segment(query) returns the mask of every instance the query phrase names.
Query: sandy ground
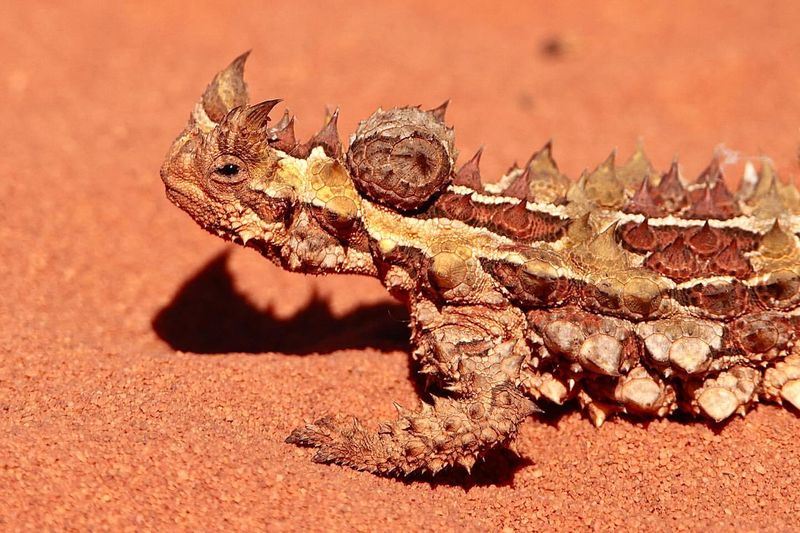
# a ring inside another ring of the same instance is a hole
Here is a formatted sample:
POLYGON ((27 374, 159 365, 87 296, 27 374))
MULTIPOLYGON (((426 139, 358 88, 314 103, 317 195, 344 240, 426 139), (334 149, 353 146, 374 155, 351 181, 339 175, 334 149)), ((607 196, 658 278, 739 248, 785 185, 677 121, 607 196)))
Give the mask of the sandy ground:
POLYGON ((4 2, 0 10, 0 317, 0 530, 330 529, 499 530, 790 530, 799 523, 799 415, 769 405, 717 429, 698 422, 615 419, 598 431, 572 409, 523 425, 517 453, 496 453, 470 477, 461 472, 402 481, 310 463, 311 452, 284 444, 283 439, 301 420, 333 411, 355 414, 372 424, 392 415, 391 399, 412 406, 418 397, 407 356, 405 317, 374 280, 349 277, 315 279, 283 272, 249 251, 235 249, 204 233, 165 199, 157 171, 165 152, 211 75, 245 49, 254 49, 248 69, 254 99, 285 97, 304 137, 322 123, 324 105, 340 105, 343 136, 379 105, 420 104, 432 107, 449 97, 462 160, 485 143, 485 179, 494 180, 514 160, 523 160, 552 136, 560 166, 573 175, 600 162, 614 146, 624 158, 642 138, 655 165, 665 168, 677 152, 688 175, 700 172, 718 142, 750 156, 768 152, 784 176, 795 174, 800 130, 800 8, 789 2, 670 2, 647 8, 645 2, 477 4, 462 2, 335 3, 243 2, 229 11, 198 1, 188 7, 106 3, 4 2))

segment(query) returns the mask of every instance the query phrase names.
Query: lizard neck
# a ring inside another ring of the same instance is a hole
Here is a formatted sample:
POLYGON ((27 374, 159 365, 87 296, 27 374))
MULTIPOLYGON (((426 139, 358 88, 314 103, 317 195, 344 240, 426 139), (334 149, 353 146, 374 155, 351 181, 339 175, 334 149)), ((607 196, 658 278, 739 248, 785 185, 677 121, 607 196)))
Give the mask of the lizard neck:
POLYGON ((317 275, 333 273, 378 276, 378 269, 372 255, 372 243, 365 225, 362 200, 345 168, 339 160, 327 156, 321 147, 315 147, 306 158, 297 158, 279 151, 278 168, 257 185, 259 192, 273 201, 282 201, 291 206, 286 226, 280 234, 274 234, 260 243, 262 253, 288 270, 317 275))
POLYGON ((392 294, 402 299, 431 285, 450 300, 498 304, 504 300, 501 294, 489 284, 475 283, 482 261, 489 260, 520 262, 517 239, 446 216, 440 216, 432 209, 413 215, 404 214, 366 199, 357 190, 350 175, 341 162, 327 156, 321 148, 314 148, 307 158, 301 159, 282 154, 279 160, 279 169, 262 188, 268 195, 275 197, 290 191, 299 207, 284 237, 268 255, 289 270, 312 274, 343 273, 377 276, 392 294))

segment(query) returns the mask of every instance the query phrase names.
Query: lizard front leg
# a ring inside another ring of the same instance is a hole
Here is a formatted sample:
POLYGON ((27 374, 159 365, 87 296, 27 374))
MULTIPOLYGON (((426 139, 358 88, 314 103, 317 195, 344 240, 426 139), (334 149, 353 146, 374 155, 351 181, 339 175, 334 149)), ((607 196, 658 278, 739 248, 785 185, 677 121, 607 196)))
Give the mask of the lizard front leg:
POLYGON ((440 310, 428 302, 422 302, 415 311, 415 356, 419 359, 423 369, 437 380, 445 392, 433 394, 433 405, 423 403, 420 410, 412 412, 396 404, 399 419, 381 424, 377 432, 366 430, 356 418, 329 416, 298 428, 287 438, 287 442, 319 448, 314 458, 315 462, 334 463, 383 474, 405 474, 425 470, 436 472, 446 466, 458 464, 470 469, 478 457, 513 438, 520 422, 537 410, 535 405, 517 389, 520 365, 529 352, 520 330, 524 325, 513 308, 491 309, 481 306, 447 306, 440 310))

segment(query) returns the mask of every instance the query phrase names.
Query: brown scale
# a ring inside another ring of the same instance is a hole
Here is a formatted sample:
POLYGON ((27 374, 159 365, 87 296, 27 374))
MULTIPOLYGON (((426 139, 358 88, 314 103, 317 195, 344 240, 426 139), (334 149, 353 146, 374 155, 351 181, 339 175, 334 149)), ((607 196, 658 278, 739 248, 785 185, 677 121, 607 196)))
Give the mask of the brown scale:
POLYGON ((529 200, 533 200, 530 190, 530 167, 526 167, 524 171, 515 178, 503 191, 503 195, 521 200, 523 203, 529 200))
MULTIPOLYGON (((744 254, 747 248, 743 250, 738 243, 743 242, 744 246, 752 247, 752 242, 746 234, 728 229, 713 228, 707 221, 703 226, 687 228, 670 228, 678 235, 670 244, 660 249, 656 249, 645 261, 645 266, 679 282, 687 281, 691 279, 715 276, 731 276, 741 279, 749 277, 753 272, 753 268, 744 254)), ((632 228, 622 236, 623 243, 635 251, 646 251, 642 246, 648 242, 643 238, 647 235, 643 229, 632 228)), ((660 228, 666 236, 666 228, 660 228)))
POLYGON ((523 242, 556 240, 562 236, 570 222, 545 213, 531 211, 527 209, 526 204, 535 200, 532 191, 532 185, 534 181, 532 170, 539 172, 538 178, 543 184, 554 177, 553 173, 558 173, 557 168, 550 155, 551 148, 549 142, 545 147, 534 155, 526 166, 524 171, 511 181, 502 192, 503 196, 519 199, 519 203, 513 205, 505 204, 484 205, 484 212, 488 214, 485 221, 488 228, 501 234, 523 242))
POLYGON ((697 256, 686 244, 683 235, 678 235, 678 237, 669 245, 663 249, 653 252, 644 262, 645 266, 678 282, 687 281, 696 277, 699 270, 700 266, 697 256))
POLYGON ((551 307, 563 305, 569 302, 572 295, 574 282, 559 275, 558 270, 560 263, 556 255, 540 250, 530 249, 527 254, 529 259, 524 263, 518 265, 501 261, 481 260, 482 265, 509 293, 513 301, 524 308, 541 307, 551 307))
POLYGON ((691 287, 676 291, 675 298, 682 304, 695 307, 698 314, 705 317, 715 319, 733 318, 748 312, 749 304, 749 291, 739 280, 709 283, 697 283, 691 287))
POLYGON ((738 319, 727 329, 724 341, 727 345, 739 350, 747 360, 755 362, 769 361, 777 357, 786 355, 790 349, 797 335, 797 318, 783 316, 779 313, 769 311, 746 315, 738 319))
POLYGON ((753 275, 754 271, 752 266, 741 250, 736 239, 731 239, 729 244, 717 254, 710 258, 708 264, 708 271, 714 275, 727 276, 732 276, 739 279, 745 279, 753 275))
POLYGON ((712 202, 716 205, 718 209, 731 213, 734 216, 739 216, 741 213, 738 202, 735 196, 727 187, 724 180, 721 180, 714 185, 709 187, 709 192, 712 202))
POLYGON ((628 200, 623 209, 624 212, 642 214, 647 217, 654 218, 663 217, 667 212, 662 202, 658 200, 651 190, 649 175, 645 175, 637 192, 628 200))
POLYGON ((662 304, 670 295, 670 291, 660 287, 651 280, 631 274, 622 280, 606 278, 590 282, 574 282, 576 294, 579 294, 582 307, 590 312, 637 321, 655 319, 663 314, 662 304))
POLYGON ((439 197, 429 209, 419 215, 419 218, 427 218, 442 217, 463 222, 471 226, 486 228, 500 235, 524 242, 552 242, 563 236, 570 221, 544 213, 528 210, 523 202, 516 204, 484 204, 473 200, 467 195, 446 192, 439 197))
POLYGON ((372 200, 402 212, 411 212, 424 207, 441 191, 445 189, 452 179, 452 167, 455 154, 453 132, 444 125, 442 109, 426 112, 412 106, 376 112, 366 120, 360 123, 347 154, 347 164, 355 186, 363 194, 372 200))
POLYGON ((719 156, 715 154, 708 166, 703 170, 694 183, 696 185, 714 185, 724 180, 721 166, 721 162, 719 156))
MULTIPOLYGON (((518 204, 486 204, 475 201, 470 196, 449 192, 442 193, 428 209, 418 214, 418 218, 442 217, 463 222, 474 227, 484 227, 501 235, 520 241, 552 242, 563 236, 570 221, 544 213, 530 211, 525 206, 530 197, 531 168, 536 166, 532 164, 503 191, 503 195, 519 199, 518 204)), ((456 174, 453 180, 454 185, 467 187, 477 192, 482 192, 482 187, 479 166, 482 150, 479 150, 456 174)), ((549 157, 549 143, 543 150, 534 155, 531 161, 535 162, 544 157, 542 153, 549 157)))
POLYGON ((761 305, 768 309, 787 311, 797 308, 800 303, 800 276, 795 269, 786 268, 777 270, 769 274, 768 278, 763 282, 753 287, 753 292, 761 305))
POLYGON ((395 265, 400 266, 409 272, 415 278, 420 278, 425 274, 424 264, 426 260, 425 254, 420 250, 414 247, 398 246, 388 253, 384 253, 379 250, 375 242, 371 240, 374 255, 381 258, 379 262, 379 266, 391 266, 395 265))
MULTIPOLYGON (((399 267, 401 270, 406 272, 414 285, 418 284, 419 280, 426 279, 426 270, 425 266, 427 259, 424 253, 420 250, 413 247, 397 246, 389 252, 385 253, 379 249, 378 245, 374 240, 370 240, 369 244, 372 249, 372 255, 377 258, 376 262, 379 278, 386 280, 386 275, 391 269, 399 267)), ((407 293, 403 290, 392 294, 400 300, 407 300, 407 293)))
POLYGON ((739 216, 741 212, 735 197, 726 187, 719 159, 715 156, 711 163, 700 175, 695 183, 696 188, 690 191, 689 196, 690 204, 683 215, 687 218, 698 219, 713 219, 724 220, 739 216))
POLYGON ((642 223, 630 222, 620 225, 617 235, 619 241, 625 249, 637 253, 648 253, 663 249, 675 241, 679 234, 684 234, 684 238, 691 249, 701 255, 721 254, 712 259, 713 269, 724 275, 745 276, 753 270, 743 253, 754 250, 760 240, 757 234, 737 228, 720 229, 711 227, 707 224, 699 228, 686 229, 675 226, 655 226, 650 224, 647 218, 642 223))
POLYGON ((465 186, 475 191, 481 191, 483 187, 479 167, 483 149, 481 147, 472 158, 463 165, 456 174, 453 181, 454 185, 465 186))
POLYGON ((268 138, 268 142, 275 148, 286 151, 290 155, 299 158, 307 158, 313 148, 322 147, 326 154, 335 159, 342 160, 343 151, 338 133, 338 108, 331 114, 327 112, 325 122, 321 130, 304 143, 297 143, 294 134, 294 117, 287 119, 285 114, 273 133, 268 138))
POLYGON ((678 163, 676 159, 672 164, 668 172, 663 175, 658 185, 653 192, 655 198, 668 213, 677 213, 687 205, 687 194, 684 186, 680 179, 678 163))
MULTIPOLYGON (((621 208, 624 204, 624 184, 616 177, 615 164, 615 152, 612 152, 602 164, 598 165, 591 173, 584 172, 579 179, 577 186, 582 190, 586 200, 593 206, 601 209, 616 210, 621 208)), ((573 198, 579 201, 580 196, 573 198)))
POLYGON ((464 195, 448 192, 441 194, 427 211, 419 214, 419 218, 445 218, 462 221, 468 224, 473 224, 482 220, 479 218, 481 205, 474 202, 468 195, 464 195))
POLYGON ((220 154, 238 154, 241 159, 250 161, 258 159, 265 143, 264 138, 269 133, 269 112, 280 100, 269 100, 250 106, 234 107, 221 120, 220 127, 212 131, 202 142, 208 147, 216 146, 220 154))
POLYGON ((289 115, 289 111, 285 111, 284 115, 277 125, 270 130, 268 141, 271 147, 289 153, 293 151, 297 145, 294 129, 294 117, 289 115))
POLYGON ((721 231, 711 227, 707 220, 703 226, 689 229, 685 234, 685 240, 687 245, 700 256, 710 256, 719 252, 730 243, 730 239, 721 231))
POLYGON ((618 238, 624 248, 637 253, 647 253, 662 249, 674 241, 679 232, 679 228, 668 226, 651 226, 647 219, 640 223, 629 222, 620 226, 618 230, 618 238))
POLYGON ((757 247, 761 240, 761 236, 754 232, 739 228, 729 228, 725 230, 729 236, 735 241, 737 249, 742 252, 748 252, 752 251, 757 247))
POLYGON ((338 133, 338 117, 339 111, 337 108, 327 119, 323 128, 309 140, 306 144, 308 152, 315 147, 320 146, 325 150, 326 154, 338 160, 342 160, 342 148, 338 133))
POLYGON ((366 234, 363 230, 363 225, 360 219, 339 216, 329 209, 313 206, 308 207, 315 221, 326 230, 326 232, 351 248, 357 249, 361 251, 368 251, 370 247, 366 234))
POLYGON ((539 241, 551 242, 560 238, 565 233, 569 221, 544 213, 534 212, 527 210, 523 202, 512 206, 502 205, 485 206, 487 210, 493 213, 488 221, 487 226, 498 233, 524 242, 539 241))
POLYGON ((692 191, 691 198, 692 202, 683 215, 685 218, 696 219, 709 219, 726 220, 742 214, 735 199, 722 180, 714 184, 707 183, 700 189, 692 191))

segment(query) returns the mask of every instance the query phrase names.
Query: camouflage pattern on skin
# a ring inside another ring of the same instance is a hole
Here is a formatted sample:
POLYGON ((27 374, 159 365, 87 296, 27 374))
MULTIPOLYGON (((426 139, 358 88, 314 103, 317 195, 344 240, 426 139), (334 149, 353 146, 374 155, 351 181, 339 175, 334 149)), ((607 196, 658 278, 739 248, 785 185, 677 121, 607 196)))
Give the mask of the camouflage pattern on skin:
POLYGON ((344 151, 337 132, 338 110, 330 115, 321 131, 305 143, 297 142, 289 113, 272 126, 269 115, 278 100, 249 105, 243 75, 245 53, 212 80, 168 154, 161 171, 169 199, 192 216, 205 230, 256 250, 287 269, 311 274, 352 273, 374 276, 410 308, 414 360, 432 385, 433 402, 413 411, 397 405, 398 417, 372 432, 350 417, 330 416, 296 428, 287 441, 319 448, 314 459, 390 475, 439 470, 452 464, 469 468, 492 447, 508 445, 521 422, 540 408, 576 399, 597 426, 614 412, 656 417, 682 411, 720 422, 765 400, 800 407, 800 358, 795 344, 800 327, 800 191, 780 182, 766 159, 759 172, 748 162, 740 191, 727 190, 717 156, 693 184, 683 181, 677 161, 661 176, 653 169, 641 148, 625 163, 618 165, 614 154, 573 183, 557 169, 550 143, 494 184, 483 184, 479 172, 480 151, 456 172, 454 134, 444 123, 446 104, 429 111, 408 107, 376 112, 361 124, 344 151))

